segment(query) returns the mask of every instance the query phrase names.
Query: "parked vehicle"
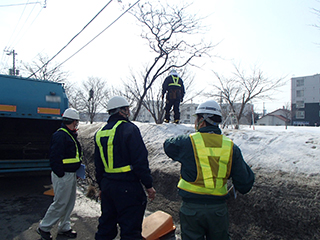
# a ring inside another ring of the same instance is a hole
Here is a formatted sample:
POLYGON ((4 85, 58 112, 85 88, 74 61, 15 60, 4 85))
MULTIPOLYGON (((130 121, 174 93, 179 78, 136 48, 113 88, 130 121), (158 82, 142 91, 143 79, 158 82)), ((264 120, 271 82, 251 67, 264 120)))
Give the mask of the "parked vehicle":
POLYGON ((61 115, 68 106, 68 100, 66 96, 63 84, 49 81, 37 80, 7 75, 0 75, 0 173, 9 172, 37 171, 50 170, 49 158, 48 159, 51 136, 60 126, 62 118, 61 115))

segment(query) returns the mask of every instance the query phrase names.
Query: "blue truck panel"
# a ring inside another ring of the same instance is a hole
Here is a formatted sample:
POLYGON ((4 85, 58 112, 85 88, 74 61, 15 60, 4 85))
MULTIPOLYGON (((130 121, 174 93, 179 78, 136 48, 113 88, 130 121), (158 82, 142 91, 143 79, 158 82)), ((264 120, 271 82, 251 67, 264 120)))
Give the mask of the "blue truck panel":
POLYGON ((0 75, 0 172, 19 172, 40 170, 50 170, 49 158, 48 160, 51 136, 61 125, 62 114, 68 106, 68 101, 62 84, 48 81, 37 80, 5 75, 0 75))
POLYGON ((68 101, 62 84, 54 82, 30 79, 6 75, 0 75, 0 115, 4 117, 26 118, 37 119, 45 118, 48 119, 61 119, 61 115, 68 106, 68 101), (15 107, 14 110, 9 107, 15 107))

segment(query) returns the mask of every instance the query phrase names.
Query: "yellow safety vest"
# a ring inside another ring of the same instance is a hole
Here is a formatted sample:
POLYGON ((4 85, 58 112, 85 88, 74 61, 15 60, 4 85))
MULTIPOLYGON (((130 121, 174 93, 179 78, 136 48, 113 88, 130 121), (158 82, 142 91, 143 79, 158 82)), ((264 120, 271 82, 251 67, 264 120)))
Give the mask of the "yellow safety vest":
POLYGON ((199 132, 190 134, 190 136, 194 151, 197 169, 197 179, 193 182, 187 182, 181 177, 177 187, 189 192, 205 195, 213 195, 222 196, 227 194, 227 181, 231 171, 233 148, 233 144, 232 140, 222 135, 207 133, 202 133, 199 132))
POLYGON ((112 129, 102 130, 102 127, 96 134, 96 141, 97 145, 99 148, 100 155, 105 168, 105 172, 110 173, 118 173, 131 171, 132 169, 130 165, 125 166, 117 168, 112 167, 114 166, 113 157, 113 141, 115 136, 116 128, 123 122, 127 122, 124 120, 119 120, 113 127, 112 129), (104 155, 103 147, 101 143, 101 138, 104 137, 108 137, 107 148, 107 150, 108 164, 104 155))
POLYGON ((71 138, 74 141, 76 149, 76 154, 75 158, 67 158, 62 160, 63 162, 63 164, 67 164, 76 163, 81 161, 79 152, 77 143, 73 137, 67 130, 63 128, 59 128, 58 131, 61 130, 67 133, 71 138))
POLYGON ((181 86, 179 83, 178 85, 179 77, 174 77, 172 74, 173 83, 169 83, 168 86, 176 86, 181 87, 181 86))

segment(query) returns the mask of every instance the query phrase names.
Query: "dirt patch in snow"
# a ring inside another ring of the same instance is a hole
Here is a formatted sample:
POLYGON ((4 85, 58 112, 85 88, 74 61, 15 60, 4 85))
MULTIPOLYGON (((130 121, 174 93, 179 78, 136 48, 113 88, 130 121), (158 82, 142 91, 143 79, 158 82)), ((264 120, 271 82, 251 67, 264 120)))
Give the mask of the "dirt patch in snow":
MULTIPOLYGON (((237 194, 237 199, 232 195, 228 202, 230 222, 230 232, 232 240, 241 239, 264 239, 268 240, 281 239, 320 239, 320 216, 319 212, 320 202, 320 179, 318 175, 305 176, 281 171, 272 172, 262 168, 257 168, 252 170, 255 172, 256 180, 253 189, 246 195, 237 194)), ((157 192, 156 199, 152 202, 148 203, 147 210, 153 212, 158 210, 162 210, 172 215, 176 225, 179 226, 179 209, 181 202, 176 186, 179 179, 179 165, 170 160, 163 154, 157 151, 156 143, 146 143, 149 153, 150 166, 154 182, 154 186, 157 192), (160 164, 153 164, 155 160, 160 164)), ((79 139, 84 147, 85 162, 87 166, 87 172, 88 178, 85 182, 96 187, 94 175, 94 165, 93 160, 94 150, 93 133, 104 124, 96 124, 89 129, 84 129, 80 132, 79 139)))

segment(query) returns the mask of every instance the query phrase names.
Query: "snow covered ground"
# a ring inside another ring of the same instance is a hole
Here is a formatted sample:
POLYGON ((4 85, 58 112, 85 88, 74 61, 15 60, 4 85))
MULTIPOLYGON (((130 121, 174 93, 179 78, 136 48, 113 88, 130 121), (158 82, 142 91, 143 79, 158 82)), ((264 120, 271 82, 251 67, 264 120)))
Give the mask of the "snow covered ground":
MULTIPOLYGON (((311 176, 319 175, 320 169, 320 127, 302 127, 288 126, 288 130, 283 126, 250 126, 240 126, 240 130, 230 129, 223 129, 223 133, 233 140, 241 149, 244 159, 254 169, 262 169, 273 172, 280 170, 293 175, 301 173, 311 176)), ((188 134, 194 132, 194 126, 190 124, 182 124, 178 125, 172 124, 162 124, 144 123, 134 122, 139 128, 149 152, 150 167, 153 169, 164 169, 167 171, 179 171, 180 165, 167 158, 162 148, 164 140, 169 137, 184 134, 188 134)), ((96 217, 100 215, 100 204, 85 197, 79 188, 77 201, 74 210, 79 216, 89 217, 96 217)), ((87 138, 93 138, 94 133, 106 123, 98 123, 90 124, 80 123, 79 135, 86 135, 87 138)))
MULTIPOLYGON (((240 130, 230 129, 223 129, 223 133, 233 140, 241 149, 244 158, 247 163, 254 168, 261 168, 268 169, 272 171, 277 170, 281 170, 286 172, 312 174, 316 174, 320 172, 320 127, 303 127, 289 126, 286 130, 284 126, 254 126, 254 128, 249 126, 240 126, 240 130)), ((162 147, 164 140, 169 137, 194 132, 194 125, 182 125, 166 124, 158 125, 154 124, 136 123, 140 129, 144 140, 147 146, 152 146, 152 151, 158 151, 157 157, 164 154, 162 147)), ((151 161, 151 165, 155 165, 162 164, 158 161, 151 161)))

